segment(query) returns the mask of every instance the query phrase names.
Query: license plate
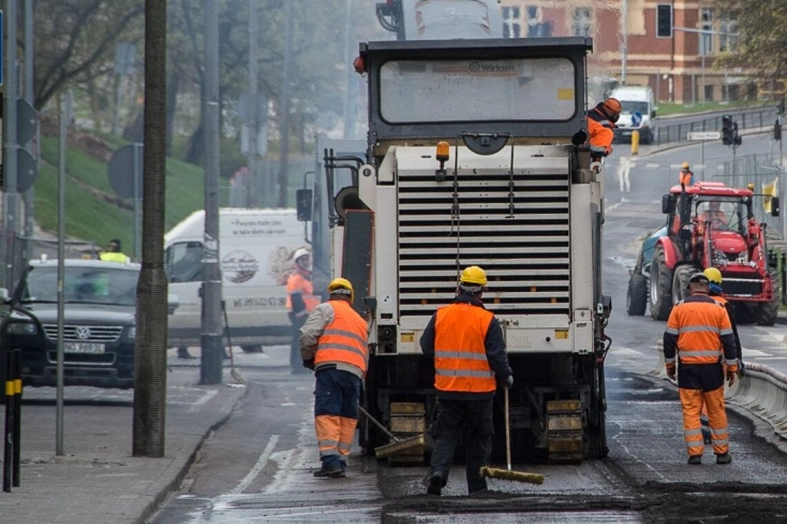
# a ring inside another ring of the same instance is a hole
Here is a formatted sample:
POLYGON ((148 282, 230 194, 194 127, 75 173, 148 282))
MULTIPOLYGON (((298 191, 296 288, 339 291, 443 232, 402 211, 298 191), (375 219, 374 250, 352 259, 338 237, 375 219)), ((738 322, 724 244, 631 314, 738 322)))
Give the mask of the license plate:
POLYGON ((64 352, 73 353, 104 353, 105 349, 105 345, 98 343, 65 342, 64 343, 64 352))

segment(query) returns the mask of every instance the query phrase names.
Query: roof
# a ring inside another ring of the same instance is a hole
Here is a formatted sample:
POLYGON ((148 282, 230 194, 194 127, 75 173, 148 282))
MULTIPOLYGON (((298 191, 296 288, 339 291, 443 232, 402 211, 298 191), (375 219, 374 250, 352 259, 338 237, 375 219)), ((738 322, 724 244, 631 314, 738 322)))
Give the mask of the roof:
MULTIPOLYGON (((752 197, 753 193, 750 189, 744 188, 731 188, 720 182, 708 182, 702 181, 686 187, 686 193, 694 195, 729 196, 730 197, 752 197)), ((680 185, 674 185, 670 191, 673 194, 680 194, 682 190, 680 185)))

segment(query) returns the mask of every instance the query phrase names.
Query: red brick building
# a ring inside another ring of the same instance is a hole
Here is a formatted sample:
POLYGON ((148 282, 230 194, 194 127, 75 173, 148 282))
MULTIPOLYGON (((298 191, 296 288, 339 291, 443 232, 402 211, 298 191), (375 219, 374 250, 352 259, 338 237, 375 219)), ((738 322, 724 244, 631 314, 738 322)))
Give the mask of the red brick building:
POLYGON ((756 85, 747 82, 743 71, 713 67, 717 54, 735 44, 736 22, 724 18, 709 0, 693 2, 659 0, 500 0, 505 37, 536 37, 591 36, 594 41, 594 50, 589 59, 591 81, 610 77, 630 85, 650 85, 659 101, 670 101, 680 103, 748 99, 757 97, 756 85), (656 12, 659 4, 672 6, 674 31, 671 38, 656 37, 656 12))

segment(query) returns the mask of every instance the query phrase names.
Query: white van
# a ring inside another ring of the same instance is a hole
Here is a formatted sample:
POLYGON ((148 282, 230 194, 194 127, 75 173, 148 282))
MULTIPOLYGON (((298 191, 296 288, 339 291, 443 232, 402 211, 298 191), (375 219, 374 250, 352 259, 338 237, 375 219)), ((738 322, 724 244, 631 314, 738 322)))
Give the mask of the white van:
POLYGON ((632 132, 637 129, 640 135, 640 143, 649 145, 657 139, 657 131, 653 123, 657 108, 655 104, 652 89, 647 86, 620 86, 613 90, 609 97, 615 98, 621 103, 622 111, 619 119, 616 124, 618 128, 614 132, 616 140, 623 139, 631 139, 632 132))
MULTIPOLYGON (((244 209, 224 208, 219 211, 219 256, 222 278, 222 291, 227 311, 229 331, 233 345, 239 345, 246 351, 260 351, 263 345, 289 344, 291 340, 291 327, 286 308, 286 282, 294 267, 292 255, 296 249, 306 246, 303 224, 297 221, 295 209, 244 209)), ((199 346, 202 329, 200 292, 202 281, 202 260, 204 232, 204 211, 200 210, 189 216, 165 235, 165 263, 169 281, 169 293, 178 295, 180 305, 169 317, 169 347, 199 346)))

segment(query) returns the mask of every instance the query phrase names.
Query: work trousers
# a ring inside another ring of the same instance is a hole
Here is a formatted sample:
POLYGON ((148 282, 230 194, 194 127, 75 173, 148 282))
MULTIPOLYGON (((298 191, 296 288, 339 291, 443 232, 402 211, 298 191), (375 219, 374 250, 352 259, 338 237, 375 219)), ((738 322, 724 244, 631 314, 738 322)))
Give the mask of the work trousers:
POLYGON ((487 488, 486 480, 480 473, 480 468, 489 464, 491 457, 494 432, 493 421, 493 402, 490 398, 478 400, 452 400, 440 399, 438 416, 433 436, 435 441, 430 464, 430 477, 439 476, 443 479, 443 486, 447 482, 457 446, 464 440, 467 486, 470 494, 487 488))
POLYGON ((704 449, 704 444, 701 429, 701 421, 700 417, 704 404, 707 410, 714 455, 729 453, 728 425, 725 408, 724 395, 724 372, 721 363, 700 365, 680 365, 678 371, 678 385, 683 414, 684 436, 689 456, 702 456, 704 449))
POLYGON ((338 467, 345 468, 350 454, 357 422, 361 382, 360 378, 352 373, 334 368, 318 369, 316 373, 315 402, 314 412, 315 418, 315 428, 321 460, 325 469, 332 469, 338 467))

